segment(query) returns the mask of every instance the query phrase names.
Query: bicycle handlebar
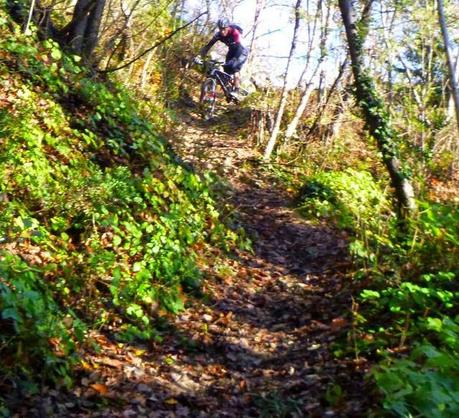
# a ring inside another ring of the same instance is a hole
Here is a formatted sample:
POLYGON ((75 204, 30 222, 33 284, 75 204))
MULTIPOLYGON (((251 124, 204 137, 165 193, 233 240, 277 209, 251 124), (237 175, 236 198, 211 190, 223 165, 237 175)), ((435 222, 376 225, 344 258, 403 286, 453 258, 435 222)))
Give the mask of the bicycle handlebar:
POLYGON ((199 65, 223 65, 224 63, 224 61, 220 61, 212 59, 208 59, 200 57, 201 56, 196 56, 196 57, 192 59, 192 62, 199 65))
POLYGON ((210 63, 218 65, 223 65, 224 63, 224 61, 220 61, 212 59, 208 59, 210 60, 204 60, 204 62, 209 63, 210 63))

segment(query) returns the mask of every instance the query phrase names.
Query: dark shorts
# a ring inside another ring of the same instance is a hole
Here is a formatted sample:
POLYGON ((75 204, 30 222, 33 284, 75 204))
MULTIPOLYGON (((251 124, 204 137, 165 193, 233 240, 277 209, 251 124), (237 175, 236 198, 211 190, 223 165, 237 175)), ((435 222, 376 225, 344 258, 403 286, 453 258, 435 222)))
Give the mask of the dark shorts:
POLYGON ((230 48, 226 57, 225 63, 223 66, 225 72, 229 74, 233 74, 240 71, 248 56, 248 50, 241 45, 237 45, 236 47, 230 47, 230 48))

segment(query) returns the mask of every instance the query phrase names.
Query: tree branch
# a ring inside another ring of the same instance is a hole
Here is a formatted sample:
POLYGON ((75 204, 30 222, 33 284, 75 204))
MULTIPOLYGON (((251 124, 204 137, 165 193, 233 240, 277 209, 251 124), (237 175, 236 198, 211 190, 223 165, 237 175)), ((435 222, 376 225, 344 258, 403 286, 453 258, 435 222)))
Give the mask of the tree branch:
POLYGON ((102 73, 108 73, 120 70, 127 67, 135 62, 151 51, 159 46, 172 37, 178 32, 184 29, 189 26, 201 17, 208 13, 205 11, 189 22, 182 26, 178 28, 149 48, 144 51, 136 57, 128 62, 118 67, 99 71, 102 73))

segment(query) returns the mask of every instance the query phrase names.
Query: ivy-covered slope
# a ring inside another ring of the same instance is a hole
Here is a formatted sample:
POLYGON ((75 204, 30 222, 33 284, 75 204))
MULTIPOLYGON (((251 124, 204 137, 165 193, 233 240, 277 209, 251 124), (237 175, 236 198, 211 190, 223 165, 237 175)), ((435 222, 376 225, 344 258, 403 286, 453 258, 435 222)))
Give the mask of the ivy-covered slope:
POLYGON ((205 181, 179 164, 150 122, 142 116, 138 104, 121 88, 97 81, 79 65, 78 57, 65 55, 53 41, 38 42, 34 36, 24 36, 0 8, 0 229, 0 346, 2 361, 0 365, 0 387, 15 382, 33 382, 35 372, 40 370, 41 378, 70 382, 69 368, 90 327, 115 325, 120 338, 152 337, 151 312, 162 309, 175 312, 183 308, 182 291, 199 285, 199 272, 195 262, 195 249, 212 239, 232 239, 233 235, 219 224, 217 212, 205 181))

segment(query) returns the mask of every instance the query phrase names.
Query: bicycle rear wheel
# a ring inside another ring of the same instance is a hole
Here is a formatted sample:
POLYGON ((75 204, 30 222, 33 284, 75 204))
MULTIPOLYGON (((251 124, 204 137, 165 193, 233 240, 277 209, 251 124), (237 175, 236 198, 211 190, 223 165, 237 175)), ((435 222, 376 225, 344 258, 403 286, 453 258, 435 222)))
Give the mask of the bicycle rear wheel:
POLYGON ((201 87, 200 102, 201 109, 203 117, 207 120, 212 118, 215 114, 216 94, 216 80, 211 78, 207 78, 203 83, 201 87))

